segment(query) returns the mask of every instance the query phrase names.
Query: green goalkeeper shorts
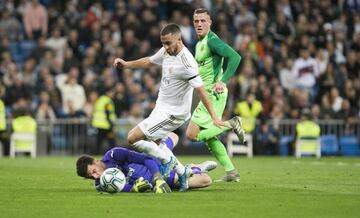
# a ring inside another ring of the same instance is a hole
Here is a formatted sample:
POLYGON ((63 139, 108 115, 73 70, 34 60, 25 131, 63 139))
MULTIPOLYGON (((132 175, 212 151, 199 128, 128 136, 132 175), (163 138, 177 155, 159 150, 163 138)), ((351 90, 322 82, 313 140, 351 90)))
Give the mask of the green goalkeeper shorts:
MULTIPOLYGON (((191 121, 198 125, 200 127, 205 129, 209 128, 213 125, 213 121, 209 113, 203 103, 200 101, 198 105, 195 109, 192 116, 191 121)), ((215 113, 218 118, 221 119, 224 111, 227 99, 228 94, 228 90, 229 89, 225 88, 223 93, 219 94, 208 93, 209 98, 211 102, 215 113)))

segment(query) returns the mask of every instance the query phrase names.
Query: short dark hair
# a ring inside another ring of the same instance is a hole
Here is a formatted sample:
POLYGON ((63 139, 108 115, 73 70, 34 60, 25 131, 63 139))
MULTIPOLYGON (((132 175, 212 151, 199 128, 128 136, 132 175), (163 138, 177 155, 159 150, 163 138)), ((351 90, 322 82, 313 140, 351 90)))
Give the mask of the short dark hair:
POLYGON ((209 15, 210 17, 210 13, 208 9, 204 8, 199 8, 195 10, 194 13, 195 14, 200 14, 205 13, 209 15))
POLYGON ((177 34, 181 33, 180 27, 176 24, 174 23, 170 23, 168 24, 161 30, 160 34, 163 36, 171 33, 172 34, 177 34))
POLYGON ((88 174, 88 165, 94 164, 93 163, 95 159, 93 157, 89 155, 83 155, 79 157, 76 163, 77 173, 78 176, 86 178, 93 178, 89 175, 88 174))

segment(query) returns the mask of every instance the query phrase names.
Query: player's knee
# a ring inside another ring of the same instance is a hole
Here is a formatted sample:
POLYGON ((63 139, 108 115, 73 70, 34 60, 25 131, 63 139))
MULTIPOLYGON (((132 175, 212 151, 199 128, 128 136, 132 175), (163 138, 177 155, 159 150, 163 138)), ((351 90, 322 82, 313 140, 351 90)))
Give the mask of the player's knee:
POLYGON ((179 136, 176 134, 172 132, 170 132, 168 136, 169 138, 170 136, 170 140, 171 139, 173 143, 173 147, 175 147, 177 144, 179 140, 179 136))
POLYGON ((203 187, 207 187, 211 185, 212 184, 212 180, 210 176, 206 174, 203 174, 203 178, 202 183, 203 187))
POLYGON ((128 136, 127 134, 127 139, 130 145, 132 145, 136 142, 136 138, 134 132, 133 131, 129 131, 128 136))
POLYGON ((186 134, 187 138, 193 141, 196 141, 197 139, 197 133, 194 132, 189 129, 187 129, 186 134))

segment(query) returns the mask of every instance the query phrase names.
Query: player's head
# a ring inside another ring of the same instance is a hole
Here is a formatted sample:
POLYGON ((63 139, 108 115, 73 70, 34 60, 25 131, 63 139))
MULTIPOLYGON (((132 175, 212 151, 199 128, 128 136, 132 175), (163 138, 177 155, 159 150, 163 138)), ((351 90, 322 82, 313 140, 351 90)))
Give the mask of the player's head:
POLYGON ((89 155, 83 155, 79 157, 76 163, 77 171, 78 176, 90 179, 99 179, 105 169, 105 167, 103 163, 99 160, 97 160, 93 157, 89 155))
POLYGON ((197 36, 201 38, 202 37, 206 36, 210 30, 210 29, 212 22, 211 17, 210 19, 210 14, 208 10, 204 8, 199 8, 194 11, 193 18, 193 22, 197 36))
POLYGON ((177 55, 180 50, 181 50, 183 45, 182 44, 181 33, 180 28, 177 24, 171 23, 169 24, 168 24, 161 30, 160 34, 160 38, 163 45, 169 55, 177 55))

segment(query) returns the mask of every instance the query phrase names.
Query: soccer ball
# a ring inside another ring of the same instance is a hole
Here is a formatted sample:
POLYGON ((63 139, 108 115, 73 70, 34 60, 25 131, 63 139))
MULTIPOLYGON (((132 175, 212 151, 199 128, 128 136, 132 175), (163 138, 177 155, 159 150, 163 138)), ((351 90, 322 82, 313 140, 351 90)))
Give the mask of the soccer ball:
POLYGON ((116 168, 107 168, 103 173, 100 178, 100 182, 101 186, 106 192, 111 193, 121 192, 123 189, 126 183, 126 178, 122 171, 116 168))

